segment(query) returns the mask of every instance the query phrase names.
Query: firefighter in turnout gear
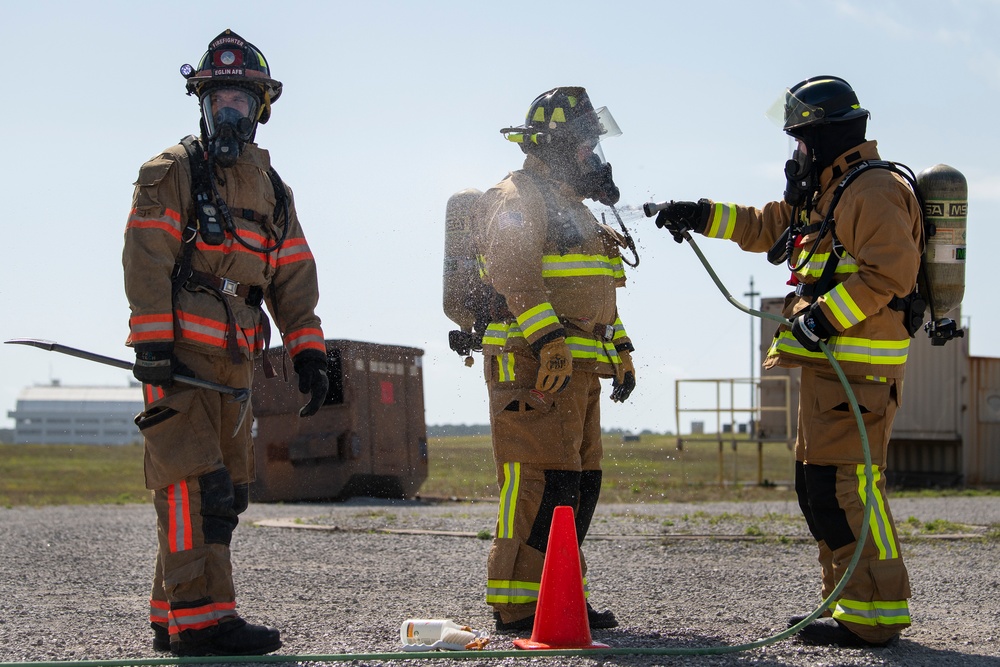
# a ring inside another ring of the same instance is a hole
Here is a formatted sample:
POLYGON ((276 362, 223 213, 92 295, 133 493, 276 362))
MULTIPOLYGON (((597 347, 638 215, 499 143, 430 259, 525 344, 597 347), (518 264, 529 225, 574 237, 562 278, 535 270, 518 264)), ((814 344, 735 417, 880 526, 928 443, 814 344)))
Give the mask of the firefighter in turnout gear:
MULTIPOLYGON (((620 251, 624 243, 617 231, 599 223, 583 202, 586 197, 612 206, 620 196, 598 142, 621 132, 606 109, 595 110, 584 88, 560 86, 541 95, 531 104, 525 125, 501 130, 508 140, 519 143, 526 156, 523 166, 478 198, 475 209, 475 244, 490 297, 484 300, 488 323, 482 340, 494 455, 501 497, 496 533, 488 560, 487 602, 493 607, 498 631, 524 630, 532 627, 553 508, 562 505, 574 507, 577 537, 582 545, 597 504, 601 486, 600 378, 613 378, 612 400, 625 401, 636 384, 631 355, 633 347, 618 316, 615 291, 626 283, 620 251)), ((588 604, 588 618, 593 629, 617 626, 613 612, 598 612, 588 604)))
POLYGON ((709 201, 671 202, 662 206, 655 223, 679 237, 685 229, 736 242, 744 250, 768 253, 772 263, 788 262, 794 291, 786 297, 783 314, 793 325, 780 327, 769 348, 763 367, 802 367, 796 445, 796 494, 809 528, 817 542, 824 598, 834 589, 853 556, 865 516, 866 474, 862 442, 845 390, 818 344, 824 340, 846 375, 861 410, 869 444, 875 495, 869 533, 856 569, 836 602, 798 635, 806 642, 851 646, 884 646, 910 625, 908 576, 885 490, 887 446, 898 406, 910 338, 904 317, 906 298, 915 291, 924 240, 919 200, 906 181, 892 170, 866 167, 879 159, 875 141, 865 140, 868 111, 862 108, 852 87, 839 77, 823 76, 806 79, 785 92, 777 106, 783 128, 796 144, 785 170, 787 182, 784 200, 768 203, 761 209, 709 201), (838 195, 836 187, 857 169, 864 169, 838 195))
POLYGON ((279 630, 247 623, 237 613, 229 546, 239 515, 248 507, 248 484, 255 479, 250 415, 238 423, 239 406, 220 394, 171 381, 174 374, 185 374, 237 388, 251 388, 254 360, 266 348, 270 327, 261 305, 266 302, 299 377, 299 390, 312 396, 302 415, 316 413, 326 396, 328 387, 325 339, 315 312, 318 296, 316 265, 296 216, 292 194, 271 167, 268 154, 254 143, 256 128, 270 117, 270 106, 281 94, 281 83, 273 79, 261 51, 228 29, 213 40, 197 68, 184 65, 188 93, 197 97, 202 113, 200 138, 189 137, 144 164, 140 170, 125 233, 123 257, 125 290, 131 308, 129 343, 135 350, 134 376, 143 383, 145 410, 135 419, 145 439, 145 486, 152 491, 157 519, 158 547, 150 605, 155 648, 181 655, 246 655, 267 653, 281 647, 279 630))

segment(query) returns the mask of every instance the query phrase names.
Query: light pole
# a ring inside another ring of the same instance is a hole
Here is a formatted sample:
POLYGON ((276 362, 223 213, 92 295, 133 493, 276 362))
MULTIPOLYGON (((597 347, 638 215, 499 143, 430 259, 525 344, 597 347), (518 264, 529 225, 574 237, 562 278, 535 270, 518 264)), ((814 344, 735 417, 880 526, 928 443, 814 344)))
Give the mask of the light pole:
MULTIPOLYGON (((757 320, 752 315, 750 318, 750 367, 751 371, 750 376, 750 413, 749 436, 752 438, 756 428, 756 415, 755 411, 756 395, 756 386, 755 381, 756 373, 754 335, 754 327, 757 320)), ((752 275, 749 282, 750 286, 749 291, 743 295, 749 298, 749 308, 754 311, 754 298, 761 294, 754 290, 754 280, 752 275)))

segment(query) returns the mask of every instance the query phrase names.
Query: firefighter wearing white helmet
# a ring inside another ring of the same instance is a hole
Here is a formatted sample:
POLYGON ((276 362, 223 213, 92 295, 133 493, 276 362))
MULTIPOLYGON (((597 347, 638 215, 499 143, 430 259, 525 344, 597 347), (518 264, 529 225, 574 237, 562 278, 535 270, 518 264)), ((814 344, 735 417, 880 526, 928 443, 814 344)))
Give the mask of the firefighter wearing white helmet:
POLYGON ((189 94, 197 96, 201 110, 201 138, 187 137, 140 167, 126 229, 123 256, 125 288, 131 311, 129 343, 136 350, 135 377, 142 382, 146 409, 135 419, 145 441, 145 485, 152 490, 157 520, 158 547, 150 604, 154 648, 180 655, 246 655, 267 653, 281 647, 279 630, 245 622, 237 613, 229 545, 240 514, 247 508, 249 483, 255 479, 250 415, 241 417, 240 406, 217 393, 172 382, 175 374, 187 374, 234 388, 251 388, 255 359, 268 347, 269 321, 261 308, 265 300, 299 376, 299 390, 312 396, 302 415, 314 414, 326 398, 328 387, 325 340, 315 311, 318 299, 316 266, 296 214, 290 191, 271 166, 268 153, 254 143, 256 127, 270 118, 270 105, 280 96, 281 84, 272 78, 262 52, 229 29, 212 41, 197 68, 182 66, 189 94))
POLYGON ((881 646, 890 643, 910 624, 908 576, 885 490, 886 449, 900 398, 910 336, 900 303, 915 291, 924 240, 919 200, 904 178, 890 170, 866 168, 879 157, 875 141, 865 140, 868 111, 861 107, 852 86, 839 77, 821 76, 804 80, 785 92, 776 107, 784 130, 795 140, 795 150, 785 169, 785 199, 756 208, 703 200, 664 204, 655 222, 678 237, 683 229, 736 242, 746 251, 767 252, 774 263, 788 262, 795 290, 787 296, 783 315, 794 324, 778 329, 764 363, 765 368, 799 366, 802 370, 796 445, 796 488, 799 504, 818 547, 824 598, 831 592, 852 558, 864 519, 866 477, 862 443, 845 391, 818 344, 824 340, 845 372, 861 409, 869 443, 875 496, 869 535, 852 577, 824 617, 805 627, 798 636, 807 642, 851 646, 881 646), (837 195, 838 187, 854 170, 864 170, 837 195))
MULTIPOLYGON (((599 222, 583 203, 585 197, 613 206, 619 196, 609 164, 605 162, 598 142, 621 132, 606 109, 595 110, 585 89, 561 86, 540 95, 530 106, 524 126, 501 130, 509 140, 519 143, 526 156, 525 164, 476 200, 474 241, 492 297, 480 300, 487 323, 482 340, 495 461, 501 499, 496 533, 488 560, 487 601, 494 609, 497 630, 505 632, 532 628, 553 508, 564 504, 575 508, 577 538, 583 543, 597 504, 601 486, 600 378, 613 378, 612 401, 625 401, 635 386, 635 371, 631 358, 633 346, 620 320, 616 304, 616 288, 625 284, 620 234, 599 222)), ((599 612, 588 604, 588 619, 593 629, 617 626, 613 612, 599 612)))

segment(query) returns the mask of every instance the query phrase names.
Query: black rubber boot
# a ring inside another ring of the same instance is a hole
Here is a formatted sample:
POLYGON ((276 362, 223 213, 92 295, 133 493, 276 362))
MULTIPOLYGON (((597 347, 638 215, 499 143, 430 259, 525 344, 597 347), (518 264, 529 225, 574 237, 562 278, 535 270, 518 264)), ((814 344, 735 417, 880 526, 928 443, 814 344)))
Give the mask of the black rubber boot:
POLYGON ((524 618, 509 622, 503 622, 499 612, 494 612, 494 616, 496 631, 501 632, 519 632, 533 629, 535 615, 533 614, 524 618))
POLYGON ((150 623, 154 633, 152 643, 152 647, 155 651, 162 652, 166 652, 171 650, 168 629, 160 624, 154 623, 150 623))
POLYGON ((589 602, 587 604, 587 612, 589 627, 592 629, 608 629, 617 627, 618 623, 614 613, 609 610, 605 611, 598 611, 593 608, 589 602))
POLYGON ((200 641, 171 641, 170 650, 177 656, 220 656, 263 655, 281 648, 280 631, 261 625, 248 624, 244 619, 236 619, 219 624, 217 633, 200 641))
POLYGON ((829 618, 821 618, 814 621, 800 630, 796 636, 803 642, 816 645, 821 645, 860 648, 879 648, 891 645, 897 641, 898 635, 883 642, 872 642, 864 639, 853 633, 836 620, 829 618))

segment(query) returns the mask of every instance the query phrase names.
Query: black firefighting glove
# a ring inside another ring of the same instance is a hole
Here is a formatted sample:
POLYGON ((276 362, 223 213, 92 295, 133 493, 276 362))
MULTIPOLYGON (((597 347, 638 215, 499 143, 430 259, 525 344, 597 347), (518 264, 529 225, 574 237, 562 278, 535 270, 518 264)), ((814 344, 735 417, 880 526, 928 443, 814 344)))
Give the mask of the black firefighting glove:
POLYGON ((791 332, 798 342, 808 351, 816 352, 820 350, 819 342, 828 340, 836 331, 821 310, 817 302, 800 312, 792 321, 791 332))
POLYGON ((551 393, 559 393, 569 384, 573 369, 573 361, 571 352, 564 337, 559 337, 544 344, 538 352, 540 366, 536 378, 535 389, 542 392, 551 393))
POLYGON ((682 201, 676 202, 672 201, 658 213, 655 223, 658 228, 666 228, 671 234, 676 242, 683 243, 683 231, 688 230, 698 233, 703 232, 707 227, 712 205, 708 199, 701 198, 698 202, 682 201))
POLYGON ((175 375, 194 375, 191 371, 177 360, 173 353, 173 343, 146 343, 135 345, 136 360, 132 368, 134 377, 142 383, 167 388, 173 385, 175 375))
POLYGON ((626 346, 617 350, 622 361, 621 365, 616 370, 616 375, 612 382, 612 387, 611 400, 614 402, 625 402, 629 397, 636 385, 634 364, 631 358, 630 351, 626 346))
POLYGON ((301 418, 314 415, 325 402, 329 390, 328 367, 326 354, 317 350, 304 350, 294 357, 293 362, 294 370, 299 376, 299 392, 305 394, 310 394, 310 401, 298 411, 301 418))

